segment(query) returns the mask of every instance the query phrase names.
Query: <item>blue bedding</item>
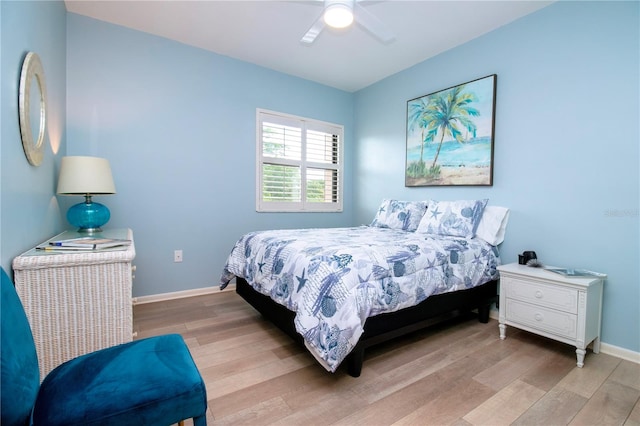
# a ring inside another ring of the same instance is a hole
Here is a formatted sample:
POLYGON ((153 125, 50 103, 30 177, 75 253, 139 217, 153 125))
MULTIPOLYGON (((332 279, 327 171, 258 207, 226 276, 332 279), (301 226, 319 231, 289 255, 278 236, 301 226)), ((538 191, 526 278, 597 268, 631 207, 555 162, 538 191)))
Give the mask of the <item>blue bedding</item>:
POLYGON ((220 282, 223 289, 234 276, 242 277, 257 291, 295 312, 295 327, 302 336, 308 349, 327 370, 334 372, 357 343, 363 331, 364 323, 368 317, 416 305, 431 295, 471 288, 498 278, 497 266, 501 263, 497 248, 477 238, 450 237, 368 226, 348 228, 308 229, 263 231, 248 233, 237 241, 227 261, 220 282))

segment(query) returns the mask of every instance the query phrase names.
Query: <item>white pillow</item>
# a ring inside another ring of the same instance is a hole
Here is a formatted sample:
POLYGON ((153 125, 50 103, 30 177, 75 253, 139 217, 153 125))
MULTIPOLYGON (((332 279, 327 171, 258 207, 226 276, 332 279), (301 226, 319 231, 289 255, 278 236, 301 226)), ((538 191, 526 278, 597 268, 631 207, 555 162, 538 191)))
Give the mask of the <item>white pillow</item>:
POLYGON ((496 246, 503 242, 509 217, 509 209, 504 207, 494 206, 486 206, 476 231, 476 236, 482 239, 492 245, 496 246))

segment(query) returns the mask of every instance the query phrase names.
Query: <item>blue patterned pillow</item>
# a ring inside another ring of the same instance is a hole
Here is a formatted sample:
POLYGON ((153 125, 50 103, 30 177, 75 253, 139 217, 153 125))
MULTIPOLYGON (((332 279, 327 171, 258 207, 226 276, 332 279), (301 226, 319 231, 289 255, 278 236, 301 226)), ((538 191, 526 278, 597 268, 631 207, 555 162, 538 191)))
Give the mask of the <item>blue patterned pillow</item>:
POLYGON ((431 234, 470 238, 474 237, 488 199, 481 200, 436 201, 430 200, 428 203, 428 210, 424 215, 416 231, 431 234))
POLYGON ((384 228, 399 229, 411 232, 416 230, 427 208, 427 203, 424 201, 401 201, 390 199, 385 199, 380 206, 372 223, 371 226, 384 228))

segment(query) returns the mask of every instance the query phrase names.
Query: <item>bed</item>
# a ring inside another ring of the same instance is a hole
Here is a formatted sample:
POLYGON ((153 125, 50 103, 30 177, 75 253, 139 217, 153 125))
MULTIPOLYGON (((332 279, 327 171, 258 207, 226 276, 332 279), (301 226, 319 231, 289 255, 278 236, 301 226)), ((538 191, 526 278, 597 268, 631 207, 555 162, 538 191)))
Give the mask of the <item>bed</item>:
POLYGON ((295 339, 302 342, 324 368, 333 373, 344 361, 351 376, 358 377, 361 372, 365 348, 419 329, 450 313, 478 309, 480 322, 488 322, 490 305, 497 300, 497 269, 500 259, 495 238, 481 238, 475 234, 484 232, 481 223, 487 200, 449 202, 384 200, 371 225, 345 228, 274 230, 247 233, 236 242, 226 263, 220 281, 222 289, 235 277, 237 293, 268 319, 295 339))

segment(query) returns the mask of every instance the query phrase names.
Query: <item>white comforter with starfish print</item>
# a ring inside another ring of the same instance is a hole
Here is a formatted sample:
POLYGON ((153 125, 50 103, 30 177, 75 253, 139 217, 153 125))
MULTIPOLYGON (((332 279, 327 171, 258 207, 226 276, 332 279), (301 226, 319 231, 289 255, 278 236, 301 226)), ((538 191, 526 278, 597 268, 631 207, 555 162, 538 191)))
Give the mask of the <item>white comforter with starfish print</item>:
POLYGON ((223 289, 234 276, 243 277, 254 289, 295 312, 295 327, 304 338, 307 347, 326 369, 333 372, 358 342, 368 317, 415 305, 432 295, 470 288, 498 278, 496 267, 500 264, 497 248, 477 238, 469 239, 434 235, 367 226, 350 228, 306 229, 263 231, 248 233, 236 243, 227 261, 220 282, 223 289))

